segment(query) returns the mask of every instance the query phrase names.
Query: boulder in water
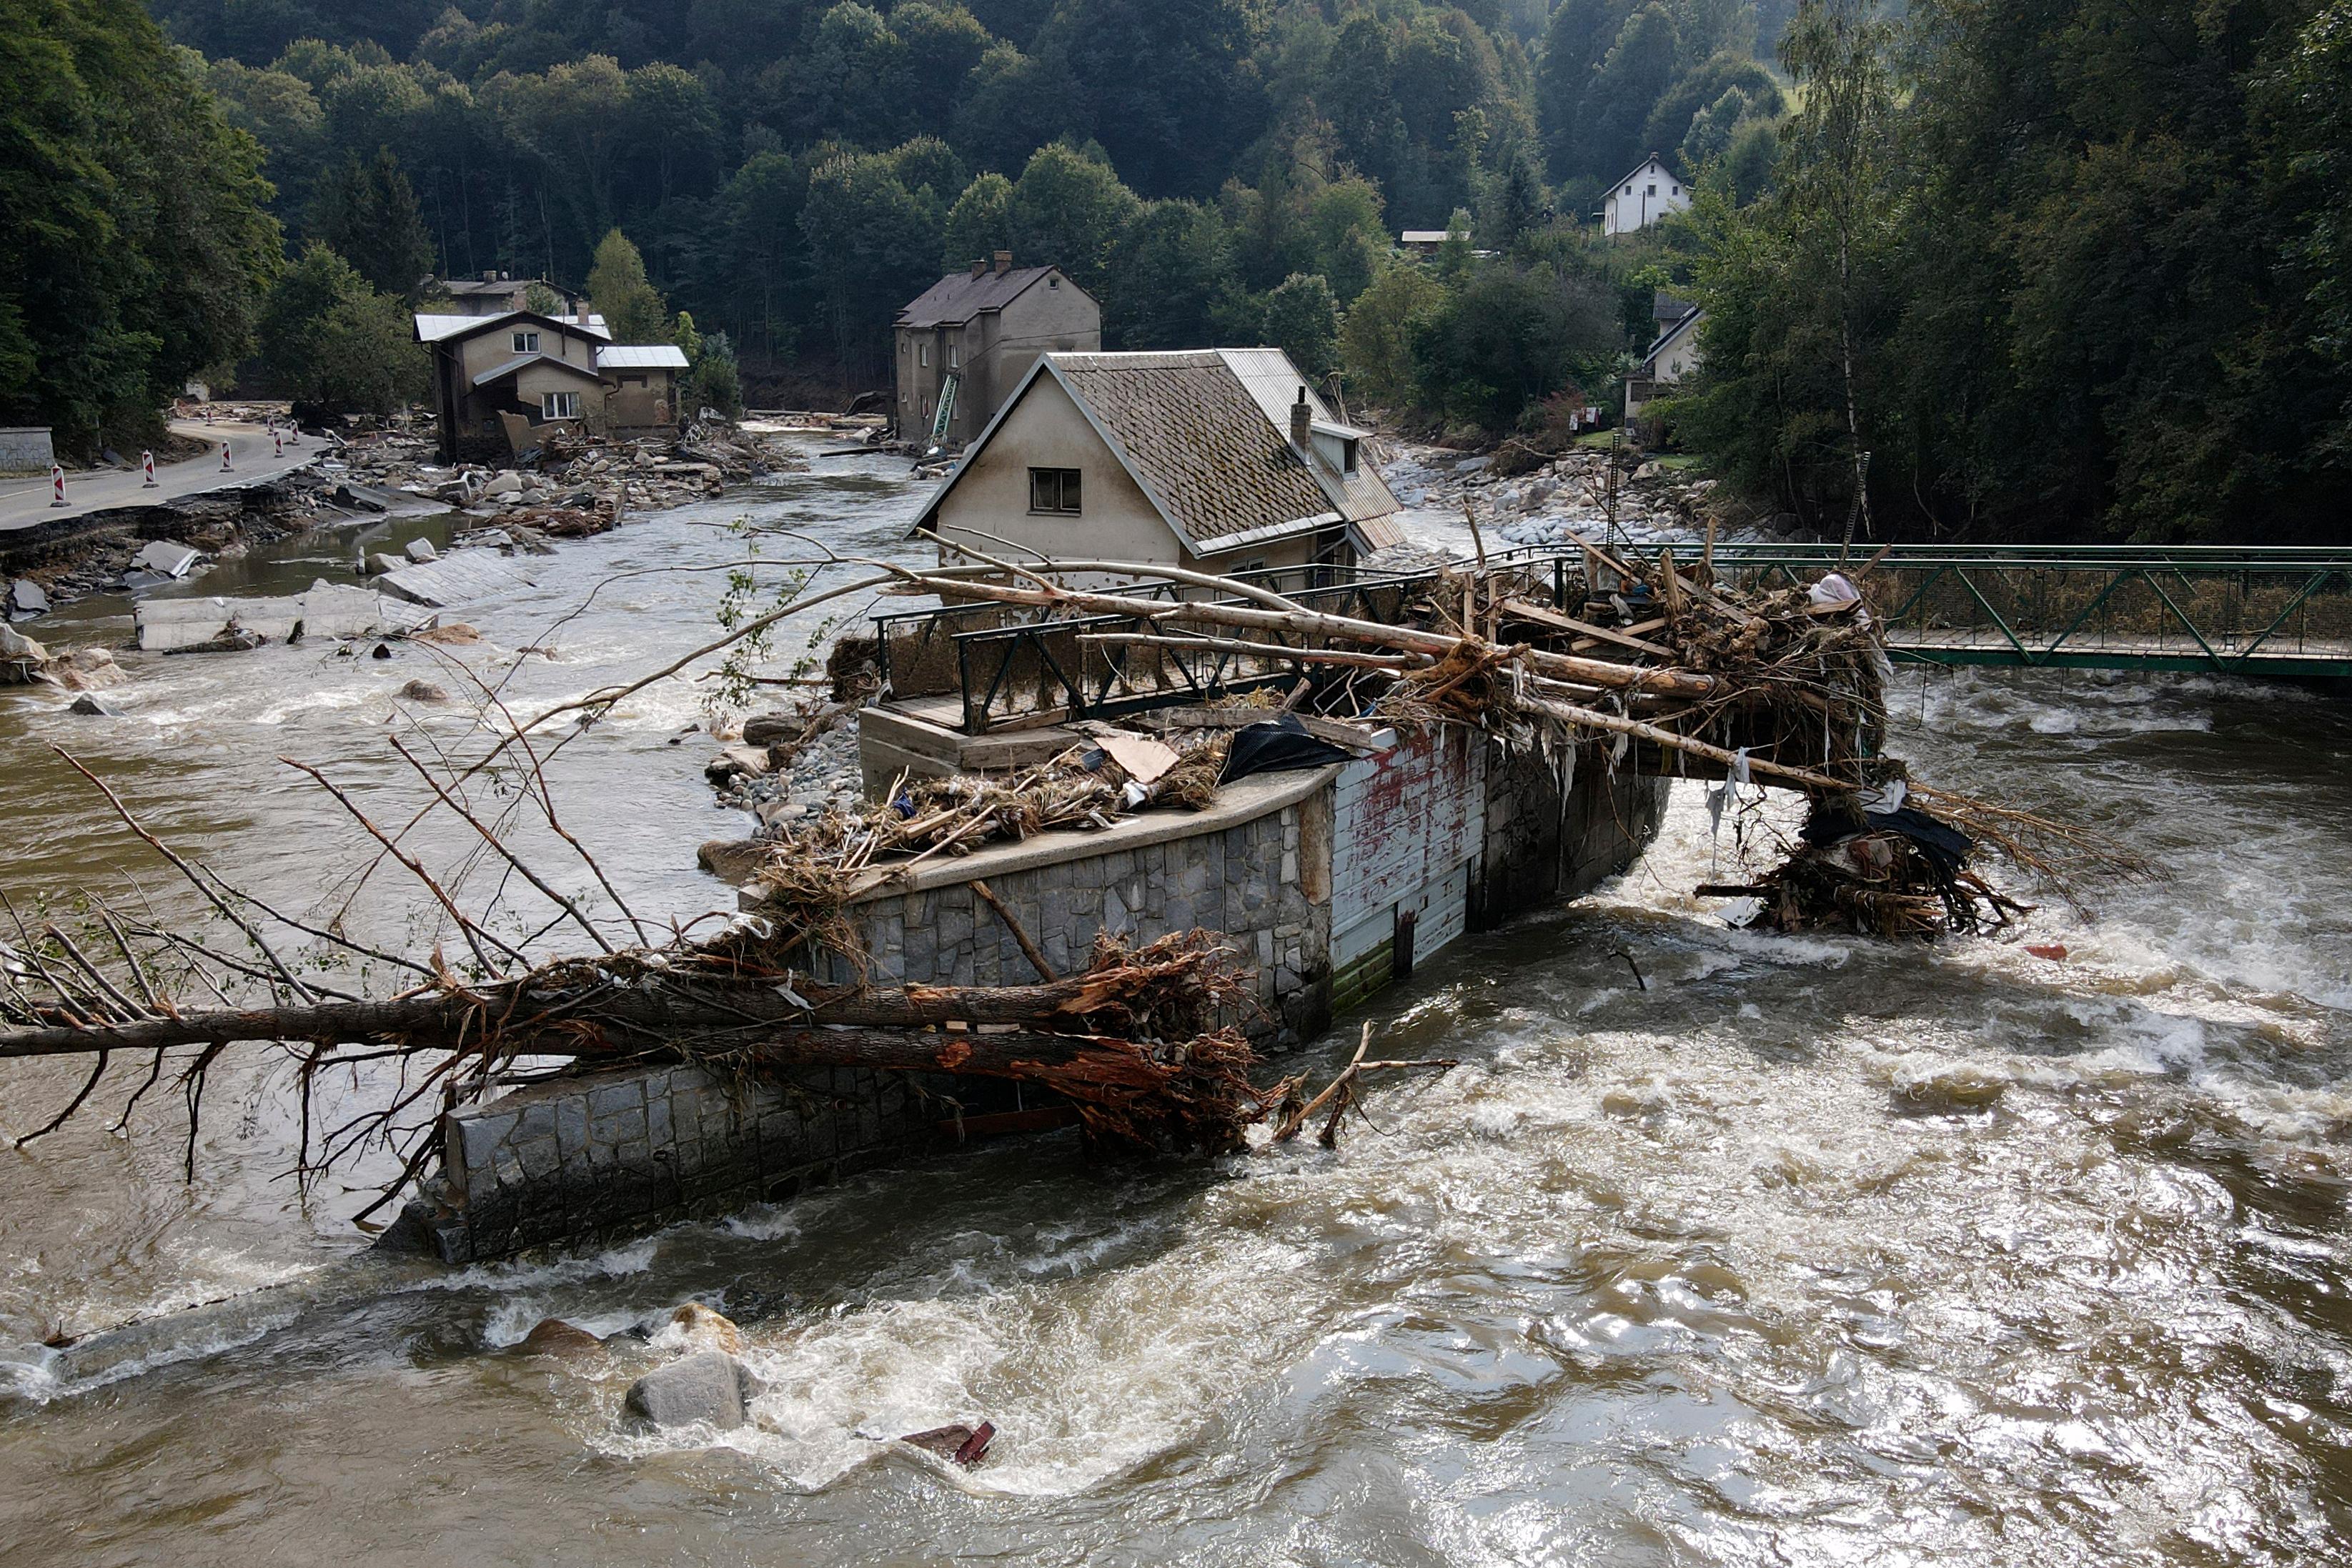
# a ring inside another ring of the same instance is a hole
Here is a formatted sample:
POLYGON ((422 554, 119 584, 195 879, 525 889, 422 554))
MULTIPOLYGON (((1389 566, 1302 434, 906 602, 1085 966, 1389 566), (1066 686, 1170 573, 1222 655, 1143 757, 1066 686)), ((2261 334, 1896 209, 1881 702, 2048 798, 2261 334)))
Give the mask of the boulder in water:
POLYGON ((397 695, 402 700, 421 703, 446 703, 449 700, 449 693, 443 688, 436 684, 420 679, 408 681, 400 689, 397 695))
POLYGON ((709 1351, 680 1359, 645 1375, 631 1385, 625 1398, 625 1412, 631 1424, 665 1429, 701 1423, 725 1432, 746 1423, 746 1403, 763 1386, 749 1368, 725 1352, 709 1351))
POLYGON ((77 698, 69 708, 69 711, 78 715, 103 717, 115 716, 92 695, 85 694, 77 698))
POLYGON ((687 1349, 740 1354, 745 1346, 739 1326, 724 1315, 698 1303, 688 1302, 675 1309, 670 1317, 670 1324, 687 1349))
POLYGON ((521 1352, 527 1355, 541 1355, 566 1358, 600 1352, 604 1343, 595 1335, 559 1319, 551 1318, 537 1324, 520 1343, 521 1352))
POLYGON ((935 1454, 967 1468, 976 1465, 984 1455, 995 1434, 992 1424, 983 1421, 976 1427, 954 1424, 904 1436, 900 1440, 935 1454))

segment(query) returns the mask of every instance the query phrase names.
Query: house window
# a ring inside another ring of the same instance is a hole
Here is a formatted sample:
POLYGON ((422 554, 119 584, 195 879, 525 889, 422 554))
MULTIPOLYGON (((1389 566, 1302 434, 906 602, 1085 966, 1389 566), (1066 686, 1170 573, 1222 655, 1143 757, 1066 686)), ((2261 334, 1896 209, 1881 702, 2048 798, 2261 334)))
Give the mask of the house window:
POLYGON ((1680 195, 1679 184, 1670 185, 1670 195, 1680 195))
POLYGON ((1631 184, 1624 186, 1623 194, 1630 196, 1633 193, 1633 188, 1631 184))
POLYGON ((919 365, 928 367, 930 362, 928 343, 919 346, 919 365))
POLYGON ((519 331, 511 333, 513 352, 517 353, 529 353, 540 352, 540 334, 536 331, 519 331))
POLYGON ((1643 195, 1653 196, 1655 195, 1655 185, 1653 184, 1646 186, 1643 195))
POLYGON ((1344 474, 1355 474, 1359 469, 1359 442, 1350 438, 1342 442, 1342 470, 1344 474))
POLYGON ((542 395, 542 417, 547 420, 574 419, 579 417, 579 395, 574 392, 552 392, 542 395))
POLYGON ((1081 474, 1077 469, 1032 468, 1029 471, 1031 487, 1031 512, 1035 513, 1078 514, 1081 510, 1081 474))
POLYGON ((952 343, 949 347, 949 353, 948 363, 950 368, 960 368, 960 346, 952 343))

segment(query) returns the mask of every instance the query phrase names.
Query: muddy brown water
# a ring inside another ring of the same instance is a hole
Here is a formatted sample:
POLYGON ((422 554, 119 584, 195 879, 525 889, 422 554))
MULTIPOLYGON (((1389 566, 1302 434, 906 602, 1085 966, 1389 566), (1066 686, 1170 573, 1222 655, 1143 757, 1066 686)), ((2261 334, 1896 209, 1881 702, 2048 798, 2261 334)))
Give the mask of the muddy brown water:
MULTIPOLYGON (((267 1059, 215 1082, 192 1184, 174 1104, 155 1100, 119 1136, 98 1121, 0 1156, 0 1563, 2285 1563, 2346 1560, 2352 1334, 2346 1196, 2352 1028, 2352 717, 2327 695, 2200 679, 1908 674, 1896 704, 1899 745, 1926 777, 2097 823, 2165 860, 2174 878, 2034 915, 2028 940, 2067 947, 2063 963, 1990 940, 1923 950, 1733 932, 1686 893, 1741 852, 1684 785, 1662 841, 1635 872, 1581 903, 1460 944, 1370 1010, 1395 1054, 1444 1050, 1466 1065, 1440 1081, 1382 1087, 1341 1145, 1159 1171, 1088 1172, 1058 1138, 1007 1144, 634 1241, 457 1271, 370 1256, 347 1222, 364 1193, 291 1191, 287 1080, 267 1059), (767 1384, 754 1431, 641 1440, 615 1431, 622 1390, 665 1350, 636 1337, 689 1298, 735 1315, 767 1384), (877 1438, 985 1416, 1002 1435, 973 1473, 877 1438), (620 1338, 583 1361, 521 1359, 513 1347, 550 1314, 620 1338)), ((316 906, 338 897, 357 833, 275 757, 320 762, 388 811, 414 798, 386 745, 397 686, 432 668, 277 649, 143 666, 112 721, 71 719, 43 696, 0 696, 10 898, 142 885, 167 912, 186 905, 44 748, 68 743, 179 840, 265 893, 316 906)), ((879 461, 824 469, 629 528, 535 564, 539 584, 463 612, 489 639, 466 655, 525 704, 573 694, 709 632, 710 573, 624 578, 551 633, 600 578, 724 560, 735 515, 809 524, 842 550, 893 550, 919 494, 879 461), (563 660, 503 661, 551 639, 563 660)), ((694 689, 651 693, 569 744, 552 767, 574 824, 644 915, 688 919, 724 900, 689 862, 697 840, 741 827, 701 784, 694 689)), ((356 552, 346 533, 315 535, 175 591, 296 586, 356 552)), ((73 1086, 67 1068, 0 1066, 0 1124, 36 1126, 73 1086)), ((43 624, 52 639, 120 637, 123 605, 93 601, 43 624)), ((394 931, 415 911, 371 887, 366 918, 394 931)))

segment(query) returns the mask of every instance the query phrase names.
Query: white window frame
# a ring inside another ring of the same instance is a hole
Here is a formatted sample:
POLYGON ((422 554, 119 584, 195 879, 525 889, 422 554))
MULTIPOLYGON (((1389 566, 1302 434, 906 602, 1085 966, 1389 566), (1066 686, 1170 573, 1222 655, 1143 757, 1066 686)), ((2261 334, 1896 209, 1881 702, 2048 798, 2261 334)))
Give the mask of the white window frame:
POLYGON ((540 352, 540 333, 535 331, 518 331, 511 332, 512 351, 518 354, 540 352))
POLYGON ((545 392, 541 398, 543 422, 580 418, 580 395, 574 391, 545 392))

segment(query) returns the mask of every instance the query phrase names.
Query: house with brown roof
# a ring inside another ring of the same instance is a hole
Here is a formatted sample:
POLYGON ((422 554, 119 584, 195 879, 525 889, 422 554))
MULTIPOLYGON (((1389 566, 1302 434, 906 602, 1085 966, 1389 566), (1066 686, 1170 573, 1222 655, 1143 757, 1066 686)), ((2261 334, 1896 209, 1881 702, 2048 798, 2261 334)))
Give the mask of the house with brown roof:
POLYGON ((1347 565, 1402 538, 1394 520, 1399 504, 1365 457, 1366 434, 1337 421, 1280 349, 1256 348, 1132 353, 1048 353, 1040 358, 925 507, 914 529, 1001 558, 1134 561, 1223 573, 1318 563, 1347 565))
POLYGON ((1055 265, 1014 268, 1011 251, 997 251, 991 260, 974 260, 968 269, 947 276, 898 312, 894 330, 895 411, 902 439, 961 448, 983 430, 1043 353, 1055 352, 1094 352, 1101 348, 1101 310, 1097 302, 1055 265))
POLYGON ((442 459, 500 461, 560 430, 572 435, 625 436, 673 432, 679 421, 678 382, 688 367, 685 353, 673 344, 614 345, 600 314, 547 316, 519 309, 490 316, 421 312, 413 319, 415 339, 432 351, 434 392, 442 459))

